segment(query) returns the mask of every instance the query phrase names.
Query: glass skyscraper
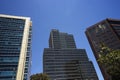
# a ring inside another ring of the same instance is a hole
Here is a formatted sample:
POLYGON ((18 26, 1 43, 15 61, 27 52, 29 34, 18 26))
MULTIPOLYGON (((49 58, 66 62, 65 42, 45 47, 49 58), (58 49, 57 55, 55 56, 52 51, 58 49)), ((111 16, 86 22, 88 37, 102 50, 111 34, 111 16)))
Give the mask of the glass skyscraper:
POLYGON ((44 50, 43 57, 43 72, 47 74, 50 78, 50 80, 98 80, 98 78, 94 68, 92 62, 88 60, 88 59, 85 49, 77 49, 76 46, 74 39, 72 34, 63 33, 58 31, 59 30, 53 29, 50 34, 49 41, 49 48, 45 48, 44 50))
POLYGON ((6 15, 0 14, 0 80, 29 80, 30 73, 31 53, 31 34, 32 28, 31 26, 32 24, 29 17, 25 17, 17 16, 6 15))

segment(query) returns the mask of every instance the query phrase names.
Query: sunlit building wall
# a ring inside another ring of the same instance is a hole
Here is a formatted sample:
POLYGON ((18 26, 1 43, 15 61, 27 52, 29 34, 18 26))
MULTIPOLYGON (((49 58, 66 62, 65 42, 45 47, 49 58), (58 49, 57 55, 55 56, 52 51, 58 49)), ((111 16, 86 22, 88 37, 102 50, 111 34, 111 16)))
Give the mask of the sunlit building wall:
POLYGON ((0 80, 29 80, 30 74, 31 57, 31 32, 32 30, 30 18, 28 17, 15 16, 7 15, 0 14, 0 80))

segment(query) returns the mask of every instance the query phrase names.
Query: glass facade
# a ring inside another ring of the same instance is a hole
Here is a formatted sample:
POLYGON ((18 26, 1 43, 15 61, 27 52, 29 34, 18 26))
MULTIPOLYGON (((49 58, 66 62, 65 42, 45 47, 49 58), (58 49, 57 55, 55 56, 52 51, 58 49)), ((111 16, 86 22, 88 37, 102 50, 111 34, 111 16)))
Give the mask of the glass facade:
POLYGON ((43 72, 47 74, 49 75, 47 76, 49 76, 51 80, 98 80, 98 78, 92 63, 90 62, 92 61, 89 61, 87 56, 86 53, 85 49, 76 49, 76 45, 74 40, 73 35, 65 33, 62 33, 57 30, 52 30, 50 34, 49 43, 49 47, 51 48, 46 48, 44 49, 43 58, 43 72))
MULTIPOLYGON (((19 62, 21 49, 23 37, 25 25, 26 22, 25 19, 14 18, 10 17, 5 17, 4 15, 4 17, 0 15, 0 80, 16 80, 17 68, 18 70, 18 64, 19 62)), ((27 79, 28 78, 24 79, 27 80, 27 79)))
POLYGON ((95 70, 91 61, 89 61, 87 57, 86 52, 84 49, 55 49, 45 48, 44 51, 43 62, 44 62, 43 66, 44 64, 43 69, 44 67, 44 73, 48 74, 51 79, 52 80, 56 80, 54 79, 61 80, 85 80, 89 79, 87 80, 98 80, 95 70))
POLYGON ((49 43, 49 47, 52 48, 56 49, 69 48, 76 48, 76 46, 73 35, 65 33, 59 32, 58 30, 54 29, 53 29, 50 34, 49 43))

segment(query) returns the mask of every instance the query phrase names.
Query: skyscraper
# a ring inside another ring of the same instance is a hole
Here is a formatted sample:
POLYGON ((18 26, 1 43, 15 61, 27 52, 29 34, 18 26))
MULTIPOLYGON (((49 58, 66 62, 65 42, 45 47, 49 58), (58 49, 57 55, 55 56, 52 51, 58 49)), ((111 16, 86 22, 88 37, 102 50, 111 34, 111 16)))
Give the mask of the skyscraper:
POLYGON ((32 30, 30 18, 28 17, 15 16, 7 15, 0 14, 0 80, 29 80, 30 72, 31 55, 31 28, 32 30))
MULTIPOLYGON (((99 54, 101 47, 100 49, 100 44, 103 43, 110 48, 115 49, 120 49, 120 20, 114 19, 106 19, 102 21, 88 28, 87 28, 86 32, 85 32, 91 47, 96 58, 97 61, 99 58, 99 54)), ((110 80, 110 77, 106 72, 105 68, 101 65, 99 64, 101 70, 105 79, 106 80, 110 80)))
POLYGON ((49 43, 49 48, 45 48, 44 50, 43 59, 43 72, 47 74, 49 75, 47 76, 49 76, 51 80, 98 80, 98 78, 96 74, 95 70, 91 61, 89 61, 87 56, 86 53, 85 49, 77 49, 75 43, 74 39, 72 34, 63 33, 58 31, 59 30, 53 29, 50 34, 49 43))
POLYGON ((65 33, 61 33, 58 31, 59 30, 53 29, 50 34, 49 41, 49 47, 55 49, 69 48, 76 48, 75 42, 73 36, 73 35, 65 33))

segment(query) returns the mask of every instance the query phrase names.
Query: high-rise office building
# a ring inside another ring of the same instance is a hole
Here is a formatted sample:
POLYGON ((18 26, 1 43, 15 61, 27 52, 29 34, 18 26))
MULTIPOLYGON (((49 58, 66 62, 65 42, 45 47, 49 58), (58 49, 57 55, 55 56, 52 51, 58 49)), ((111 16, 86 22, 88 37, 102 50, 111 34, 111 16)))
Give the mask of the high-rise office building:
POLYGON ((58 30, 54 29, 53 29, 50 34, 49 43, 49 48, 45 48, 44 50, 43 59, 43 72, 47 74, 49 75, 47 76, 49 76, 51 80, 98 80, 98 78, 94 68, 92 62, 88 60, 88 59, 85 49, 77 49, 75 43, 73 36, 73 35, 65 33, 59 32, 58 30))
POLYGON ((30 73, 31 53, 31 23, 30 18, 28 17, 15 16, 7 15, 0 14, 0 80, 29 80, 30 73))
MULTIPOLYGON (((114 19, 106 19, 102 21, 88 28, 87 28, 86 32, 85 32, 91 47, 96 58, 97 61, 99 58, 99 53, 101 49, 100 47, 101 43, 103 43, 110 48, 115 49, 120 49, 120 20, 114 19)), ((105 80, 110 80, 110 77, 106 72, 105 68, 101 65, 99 64, 101 70, 105 80)))
POLYGON ((73 35, 65 33, 61 33, 57 30, 53 29, 50 34, 49 41, 49 47, 52 48, 56 49, 69 48, 76 48, 75 42, 73 36, 73 35))

